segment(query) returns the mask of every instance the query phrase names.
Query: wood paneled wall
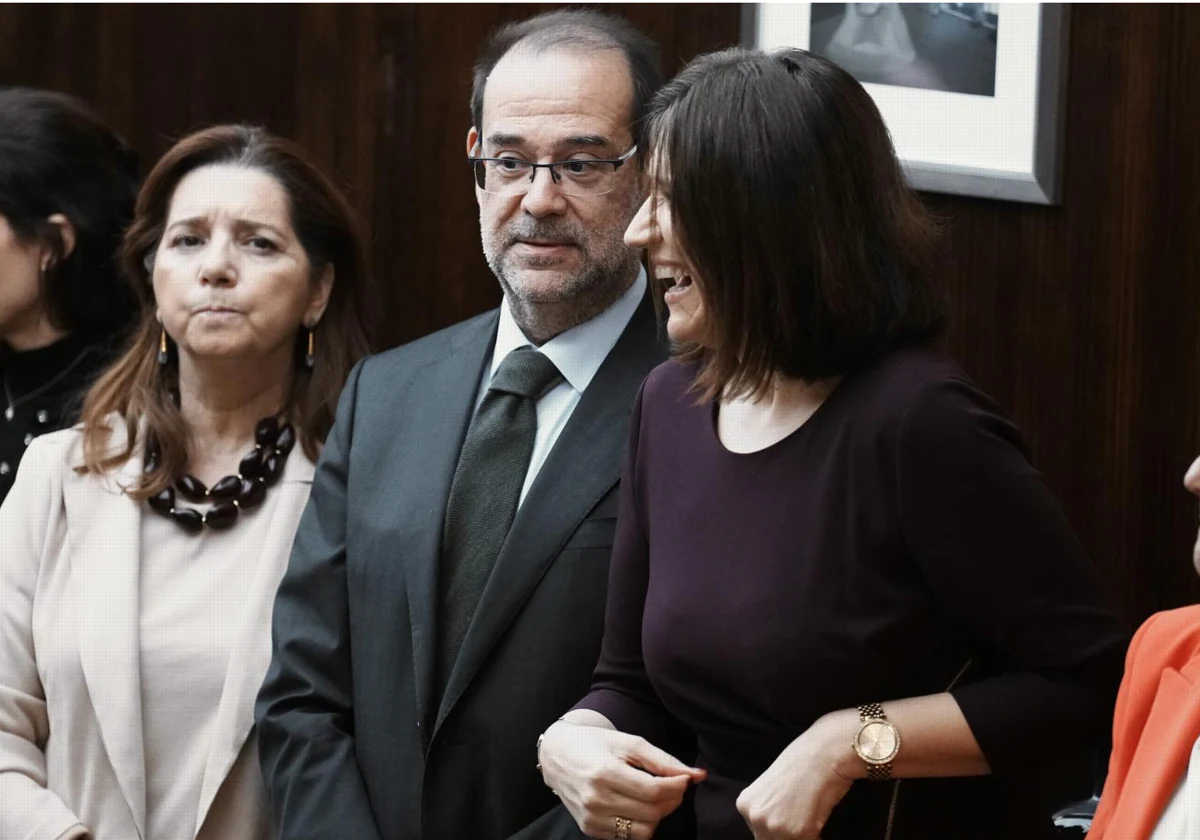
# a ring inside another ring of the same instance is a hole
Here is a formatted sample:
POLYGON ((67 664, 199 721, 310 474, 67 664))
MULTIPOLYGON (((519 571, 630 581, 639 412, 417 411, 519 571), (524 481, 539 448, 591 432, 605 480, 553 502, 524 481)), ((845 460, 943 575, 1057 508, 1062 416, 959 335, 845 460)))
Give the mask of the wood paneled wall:
MULTIPOLYGON (((1131 622, 1164 607, 1200 600, 1200 588, 1189 562, 1197 525, 1197 503, 1181 487, 1182 474, 1200 447, 1200 102, 1200 7, 1161 5, 1080 5, 1071 10, 1064 203, 1054 208, 944 196, 927 197, 947 222, 948 276, 954 323, 946 346, 978 381, 1011 411, 1030 439, 1036 458, 1131 622)), ((141 152, 147 166, 181 134, 214 121, 252 120, 299 141, 346 186, 369 226, 385 305, 385 342, 401 343, 496 305, 500 294, 481 257, 475 204, 464 159, 470 65, 486 30, 551 5, 308 5, 45 6, 0 4, 0 82, 38 85, 74 93, 96 105, 141 152)), ((700 52, 739 41, 738 5, 612 5, 659 40, 669 73, 700 52)))
POLYGON ((1198 525, 1197 500, 1182 488, 1183 473, 1200 451, 1200 102, 1200 6, 1152 5, 1074 5, 1071 9, 1063 200, 1054 208, 943 196, 928 196, 948 222, 954 325, 948 347, 972 375, 1012 412, 1031 442, 1036 459, 1132 622, 1155 610, 1200 601, 1200 585, 1190 563, 1198 525))
MULTIPOLYGON (((499 24, 554 8, 556 4, 354 5, 181 4, 177 5, 1 5, 0 10, 0 82, 41 86, 73 93, 94 104, 143 154, 146 168, 180 136, 195 128, 221 121, 251 121, 301 142, 347 189, 373 234, 373 252, 385 304, 384 338, 396 345, 497 305, 500 292, 481 255, 477 212, 466 155, 471 68, 484 35, 499 24)), ((672 75, 697 53, 733 43, 739 35, 738 5, 600 4, 629 18, 659 41, 667 73, 672 75)))

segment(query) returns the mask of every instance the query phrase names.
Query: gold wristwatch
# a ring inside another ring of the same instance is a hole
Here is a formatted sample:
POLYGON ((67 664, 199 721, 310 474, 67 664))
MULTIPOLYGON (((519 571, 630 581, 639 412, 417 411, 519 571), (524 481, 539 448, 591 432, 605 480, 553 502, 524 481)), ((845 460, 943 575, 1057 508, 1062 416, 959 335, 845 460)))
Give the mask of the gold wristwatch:
POLYGON ((885 781, 891 778, 892 764, 900 749, 900 735, 894 725, 888 721, 881 705, 877 703, 872 703, 858 706, 860 724, 852 745, 856 753, 867 765, 867 778, 876 781, 885 781))

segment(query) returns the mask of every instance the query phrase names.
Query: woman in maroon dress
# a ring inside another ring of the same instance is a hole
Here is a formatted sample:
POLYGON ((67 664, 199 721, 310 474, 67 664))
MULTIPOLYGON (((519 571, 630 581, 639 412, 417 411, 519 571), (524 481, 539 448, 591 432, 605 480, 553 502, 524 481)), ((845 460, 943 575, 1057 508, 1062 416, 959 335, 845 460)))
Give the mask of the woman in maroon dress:
POLYGON ((629 245, 646 248, 664 294, 677 358, 650 374, 635 404, 611 569, 604 645, 590 694, 541 736, 537 756, 546 780, 590 837, 646 840, 663 817, 687 801, 702 840, 1036 839, 1052 831, 1029 771, 1096 744, 1108 727, 1128 638, 1090 561, 1028 456, 1018 430, 951 360, 928 348, 943 319, 933 283, 935 227, 905 182, 877 108, 853 78, 824 59, 796 50, 773 55, 733 50, 697 59, 660 93, 650 119, 652 196, 626 233, 629 245), (692 740, 696 768, 670 754, 680 735, 692 740))

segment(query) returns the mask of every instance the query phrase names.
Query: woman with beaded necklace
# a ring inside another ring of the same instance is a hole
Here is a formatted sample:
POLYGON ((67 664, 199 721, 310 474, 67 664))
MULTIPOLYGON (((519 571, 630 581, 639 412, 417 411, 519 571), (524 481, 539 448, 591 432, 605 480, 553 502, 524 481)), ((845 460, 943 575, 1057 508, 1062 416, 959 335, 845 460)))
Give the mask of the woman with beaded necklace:
POLYGON ((12 494, 0 510, 0 797, 0 837, 265 840, 271 834, 252 731, 252 705, 269 660, 271 608, 340 390, 355 362, 368 352, 369 281, 362 237, 346 200, 294 145, 257 129, 223 125, 190 135, 170 149, 146 180, 121 252, 122 265, 141 301, 141 321, 131 347, 89 392, 79 426, 34 440, 21 464, 12 494))

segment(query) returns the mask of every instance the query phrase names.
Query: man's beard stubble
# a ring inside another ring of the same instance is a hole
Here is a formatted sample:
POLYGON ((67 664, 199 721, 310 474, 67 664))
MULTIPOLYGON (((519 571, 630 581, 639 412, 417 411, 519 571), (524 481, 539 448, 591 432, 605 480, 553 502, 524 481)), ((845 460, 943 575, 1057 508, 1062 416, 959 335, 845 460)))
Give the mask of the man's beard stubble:
POLYGON ((510 302, 529 304, 568 304, 576 300, 584 306, 597 299, 607 299, 607 303, 614 302, 627 287, 628 282, 637 271, 639 260, 637 252, 626 247, 622 238, 614 242, 596 243, 593 236, 579 225, 557 221, 537 220, 525 217, 505 228, 500 248, 489 248, 484 238, 484 254, 489 267, 497 278, 510 302), (510 249, 521 241, 530 239, 554 242, 574 246, 581 256, 580 265, 551 288, 533 288, 517 280, 518 273, 524 269, 554 269, 558 259, 525 258, 519 267, 514 264, 510 249), (595 248, 596 244, 603 246, 598 254, 595 248))

